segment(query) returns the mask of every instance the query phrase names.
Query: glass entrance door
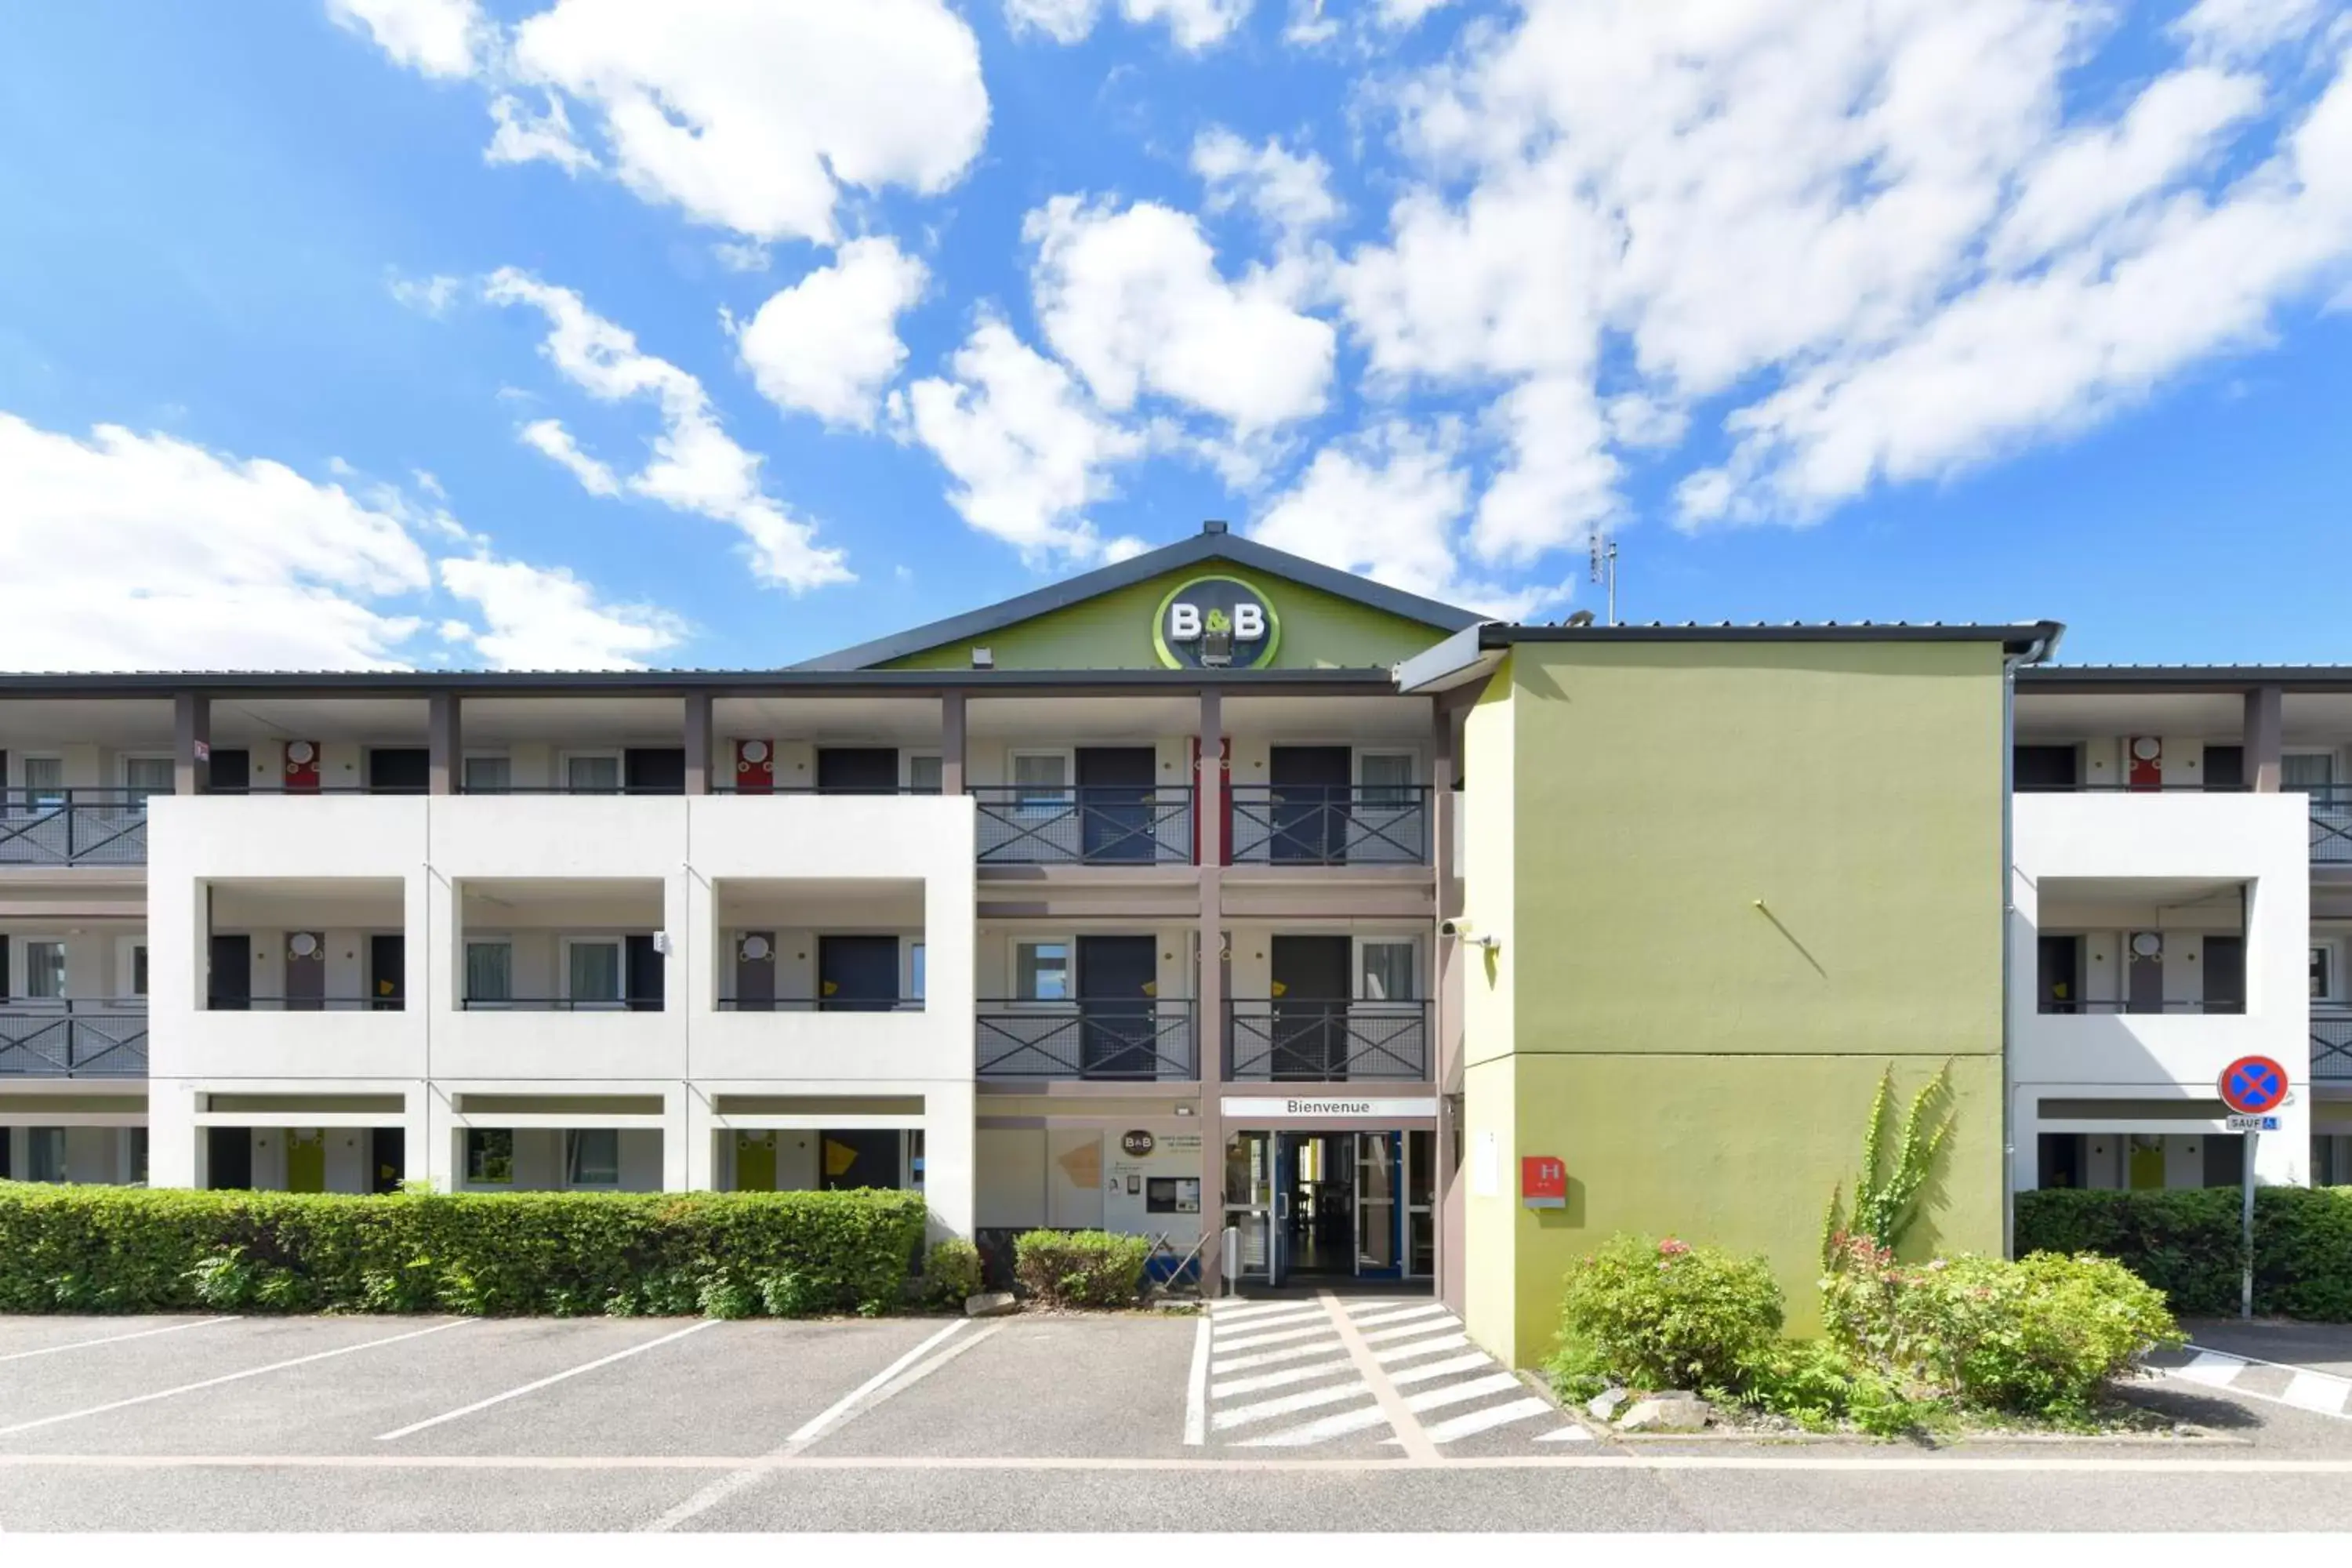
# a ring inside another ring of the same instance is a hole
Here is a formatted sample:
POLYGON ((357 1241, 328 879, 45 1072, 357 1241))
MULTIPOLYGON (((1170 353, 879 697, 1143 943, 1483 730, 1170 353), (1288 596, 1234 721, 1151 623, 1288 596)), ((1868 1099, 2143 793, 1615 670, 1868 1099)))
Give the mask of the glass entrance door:
POLYGON ((1355 1134, 1356 1154, 1355 1206, 1356 1276, 1364 1279, 1393 1279, 1401 1277, 1402 1135, 1394 1131, 1355 1134))
POLYGON ((1275 1137, 1265 1131, 1237 1131, 1227 1138, 1225 1151, 1225 1226, 1239 1231, 1239 1278, 1271 1284, 1279 1283, 1278 1253, 1279 1226, 1275 1223, 1276 1198, 1275 1137))

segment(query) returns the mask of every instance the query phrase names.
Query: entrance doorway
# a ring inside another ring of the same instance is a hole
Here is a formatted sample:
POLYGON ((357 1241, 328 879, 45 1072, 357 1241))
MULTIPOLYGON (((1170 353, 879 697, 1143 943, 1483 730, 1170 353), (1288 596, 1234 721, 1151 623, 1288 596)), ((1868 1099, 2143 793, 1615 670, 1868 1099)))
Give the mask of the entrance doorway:
POLYGON ((1276 1286, 1306 1280, 1427 1279, 1433 1268, 1433 1209, 1429 1200, 1433 1135, 1424 1131, 1237 1131, 1228 1138, 1226 1152, 1226 1225, 1240 1231, 1241 1277, 1276 1286))

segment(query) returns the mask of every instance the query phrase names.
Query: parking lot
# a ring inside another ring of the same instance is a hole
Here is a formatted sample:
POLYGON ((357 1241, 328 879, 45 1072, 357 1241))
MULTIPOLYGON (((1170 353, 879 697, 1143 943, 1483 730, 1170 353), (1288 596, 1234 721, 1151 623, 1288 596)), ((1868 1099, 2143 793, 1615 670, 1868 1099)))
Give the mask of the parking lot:
POLYGON ((2277 1341, 2313 1358, 2301 1366, 2216 1348, 2184 1353, 2134 1394, 2207 1434, 2163 1440, 1919 1447, 1699 1439, 1628 1444, 1596 1435, 1469 1342, 1460 1324, 1433 1301, 1317 1297, 1234 1304, 1202 1317, 1092 1316, 813 1322, 279 1318, 0 1319, 0 1529, 806 1529, 1959 1528, 2201 1526, 2223 1496, 2245 1517, 2288 1528, 2352 1527, 2352 1411, 2324 1397, 2346 1339, 2277 1341))

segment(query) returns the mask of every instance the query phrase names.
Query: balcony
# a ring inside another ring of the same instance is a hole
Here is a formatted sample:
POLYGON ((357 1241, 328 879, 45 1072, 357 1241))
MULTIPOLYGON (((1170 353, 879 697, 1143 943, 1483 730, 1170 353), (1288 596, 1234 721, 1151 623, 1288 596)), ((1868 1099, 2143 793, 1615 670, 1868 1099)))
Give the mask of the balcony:
POLYGON ((1286 998, 1235 999, 1227 1006, 1227 1080, 1240 1082, 1329 1082, 1370 1080, 1425 1081, 1430 1078, 1429 1005, 1424 1002, 1335 1001, 1286 998))
POLYGON ((979 1001, 976 1014, 977 1076, 984 1080, 1055 1079, 1090 1081, 1192 1081, 1199 1077, 1195 1005, 1192 1000, 1054 1001, 998 999, 979 1001))
POLYGON ((142 789, 74 788, 0 790, 0 867, 143 866, 148 859, 146 800, 152 792, 142 789))
POLYGON ((119 1078, 146 1076, 148 1069, 146 999, 137 998, 25 1002, 0 1007, 0 1077, 119 1078))
POLYGON ((2332 785, 2308 787, 2309 807, 2310 858, 2315 866, 2352 866, 2352 786, 2332 785))
POLYGON ((2326 1014, 2315 1013, 2310 1021, 2310 1075, 2314 1082, 2352 1086, 2352 1013, 2326 1014))
POLYGON ((1424 785, 1313 786, 1274 784, 1235 784, 1231 788, 1230 864, 1275 866, 1423 865, 1430 860, 1429 790, 1424 785))
POLYGON ((975 786, 968 791, 976 805, 976 856, 980 865, 1062 865, 1123 866, 1192 863, 1194 854, 1192 791, 1187 785, 1045 787, 975 786))

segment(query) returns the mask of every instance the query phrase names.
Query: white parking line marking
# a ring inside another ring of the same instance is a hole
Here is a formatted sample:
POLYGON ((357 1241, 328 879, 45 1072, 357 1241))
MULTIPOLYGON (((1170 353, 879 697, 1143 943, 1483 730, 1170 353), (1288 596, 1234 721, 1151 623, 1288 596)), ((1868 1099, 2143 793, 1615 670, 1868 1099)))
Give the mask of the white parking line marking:
POLYGON ((955 1320, 892 1363, 790 1435, 787 1443, 809 1442, 867 1394, 886 1385, 902 1371, 932 1349, 968 1327, 971 1320, 955 1320))
POLYGON ((1437 1315, 1451 1316, 1446 1308, 1440 1304, 1423 1306, 1397 1310, 1384 1310, 1370 1315, 1351 1314, 1351 1320, 1360 1328, 1373 1328, 1437 1315))
POLYGON ((1431 1442, 1442 1445, 1457 1438, 1530 1418, 1551 1411, 1552 1406, 1543 1399, 1531 1395, 1516 1402, 1457 1415, 1430 1427, 1428 1433, 1431 1442))
POLYGON ((2345 1415, 2348 1393, 2352 1393, 2352 1386, 2340 1377, 2310 1371, 2302 1371, 2295 1373, 2282 1397, 2287 1404, 2321 1414, 2345 1415))
POLYGON ((1234 1350, 1294 1342, 1310 1337, 1329 1335, 1330 1330, 1328 1321, 1306 1327, 1260 1334, 1253 1333, 1223 1342, 1223 1348, 1234 1350))
POLYGON ((1388 1373, 1390 1381, 1400 1387, 1444 1375, 1487 1367, 1493 1364, 1490 1358, 1482 1352, 1473 1352, 1445 1360, 1414 1367, 1407 1371, 1388 1373))
POLYGON ((1211 1418, 1213 1429, 1221 1431, 1260 1422, 1299 1411, 1370 1396, 1373 1390, 1360 1379, 1347 1384, 1310 1390, 1216 1413, 1211 1418))
POLYGON ((426 1328, 331 1350, 90 1407, 39 1418, 0 1428, 0 1436, 14 1435, 79 1418, 142 1405, 249 1378, 467 1326, 479 1320, 460 1319, 426 1328))
POLYGON ((1213 1304, 1212 1312, 1219 1321, 1244 1319, 1296 1310, 1299 1303, 1289 1300, 1276 1301, 1234 1302, 1220 1302, 1213 1304))
POLYGON ((1198 1323, 1187 1385, 1187 1399, 1183 1442, 1189 1446, 1202 1445, 1205 1435, 1205 1407, 1211 1334, 1210 1320, 1204 1316, 1198 1323))
POLYGON ((1349 1369, 1354 1363, 1344 1356, 1339 1359, 1231 1381, 1214 1385, 1211 1391, 1215 1397, 1222 1398, 1304 1382, 1349 1369))
POLYGON ((1338 1339, 1334 1336, 1328 1341, 1231 1357, 1218 1356, 1213 1363, 1212 1373, 1219 1375, 1307 1357, 1328 1354, 1338 1347, 1338 1339))
POLYGON ((1408 1339, 1417 1335, 1425 1335, 1445 1325, 1435 1322, 1419 1322, 1402 1326, 1380 1330, 1360 1335, 1366 1343, 1383 1343, 1408 1339))
POLYGON ((690 1326, 457 1408, 378 1436, 376 1442, 393 1441, 453 1421, 629 1358, 718 1325, 718 1319, 701 1321, 690 1326))
POLYGON ((87 1348, 92 1348, 238 1321, 234 1315, 200 1320, 92 1340, 81 1341, 0 1355, 0 1363, 87 1348))
POLYGON ((1469 1345, 1467 1332, 1455 1332, 1409 1344, 1390 1347, 1374 1352, 1374 1361, 1383 1365, 1444 1351, 1458 1349, 1469 1345))
POLYGON ((1265 1436, 1245 1440, 1234 1446, 1244 1447, 1302 1447, 1382 1424, 1386 1418, 1381 1409, 1375 1405, 1357 1410, 1325 1417, 1301 1426, 1265 1436))
POLYGON ((2168 1369, 2168 1374, 2188 1381, 2216 1386, 2227 1386, 2248 1363, 2241 1358, 2200 1350, 2189 1363, 2179 1368, 2168 1369))
POLYGON ((1513 1373, 1503 1372, 1465 1383, 1433 1390, 1408 1397, 1405 1401, 1406 1408, 1417 1413, 1470 1401, 1523 1386, 1513 1373))
POLYGON ((1593 1434, 1581 1425, 1571 1425, 1559 1430, 1538 1436, 1534 1441, 1549 1443, 1560 1442, 1588 1442, 1596 1440, 1593 1434))

